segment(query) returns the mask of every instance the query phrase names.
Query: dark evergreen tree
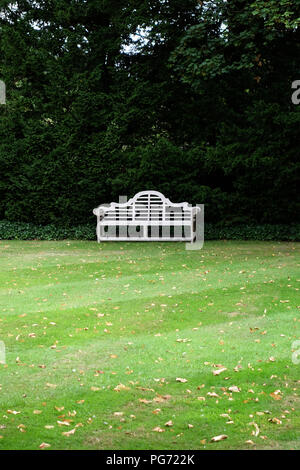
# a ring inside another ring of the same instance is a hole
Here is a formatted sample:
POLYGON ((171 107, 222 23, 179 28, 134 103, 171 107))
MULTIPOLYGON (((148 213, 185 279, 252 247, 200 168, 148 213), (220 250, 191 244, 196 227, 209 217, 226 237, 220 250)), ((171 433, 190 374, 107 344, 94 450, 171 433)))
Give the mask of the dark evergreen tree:
POLYGON ((2 0, 0 4, 0 77, 7 85, 7 105, 0 105, 0 218, 45 224, 51 222, 70 225, 93 220, 91 209, 100 202, 115 200, 119 194, 133 195, 138 190, 149 188, 161 190, 172 199, 206 204, 206 220, 221 223, 253 222, 284 223, 294 222, 299 210, 297 195, 299 110, 291 101, 291 83, 299 78, 299 5, 283 0, 267 2, 238 0, 227 1, 169 0, 22 0, 13 2, 2 0))

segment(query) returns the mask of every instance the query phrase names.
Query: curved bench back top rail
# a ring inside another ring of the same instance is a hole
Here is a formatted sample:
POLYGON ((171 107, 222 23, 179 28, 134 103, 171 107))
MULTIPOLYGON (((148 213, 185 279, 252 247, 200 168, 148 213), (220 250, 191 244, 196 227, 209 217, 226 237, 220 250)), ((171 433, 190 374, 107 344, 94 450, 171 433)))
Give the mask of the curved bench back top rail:
POLYGON ((138 192, 134 197, 123 203, 119 203, 113 202, 108 205, 101 205, 93 210, 94 215, 101 216, 106 220, 117 221, 161 221, 190 220, 192 215, 201 209, 197 207, 192 208, 187 202, 177 203, 173 203, 160 192, 152 190, 138 192))

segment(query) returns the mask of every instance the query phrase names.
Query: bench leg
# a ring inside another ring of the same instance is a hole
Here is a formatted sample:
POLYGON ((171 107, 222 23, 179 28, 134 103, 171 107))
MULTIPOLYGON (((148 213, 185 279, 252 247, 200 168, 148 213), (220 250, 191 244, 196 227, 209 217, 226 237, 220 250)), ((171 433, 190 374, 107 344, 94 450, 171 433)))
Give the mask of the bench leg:
POLYGON ((97 225, 96 230, 97 238, 97 242, 100 243, 100 234, 101 236, 100 229, 101 231, 100 224, 100 218, 101 217, 97 216, 97 225))
POLYGON ((146 239, 148 238, 148 227, 149 226, 145 225, 143 227, 143 238, 146 239))

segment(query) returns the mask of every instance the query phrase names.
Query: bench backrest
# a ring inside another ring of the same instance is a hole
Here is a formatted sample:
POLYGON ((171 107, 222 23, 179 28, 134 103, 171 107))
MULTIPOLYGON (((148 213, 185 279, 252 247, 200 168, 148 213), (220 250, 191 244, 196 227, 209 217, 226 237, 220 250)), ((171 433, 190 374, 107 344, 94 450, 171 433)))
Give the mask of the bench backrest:
POLYGON ((151 190, 153 191, 143 191, 138 193, 131 199, 124 203, 112 203, 107 206, 100 206, 93 211, 94 215, 102 216, 102 220, 113 221, 124 221, 140 223, 141 222, 150 221, 159 224, 160 221, 165 222, 178 220, 179 221, 190 221, 192 216, 192 207, 189 206, 187 202, 179 203, 171 203, 161 192, 151 190))

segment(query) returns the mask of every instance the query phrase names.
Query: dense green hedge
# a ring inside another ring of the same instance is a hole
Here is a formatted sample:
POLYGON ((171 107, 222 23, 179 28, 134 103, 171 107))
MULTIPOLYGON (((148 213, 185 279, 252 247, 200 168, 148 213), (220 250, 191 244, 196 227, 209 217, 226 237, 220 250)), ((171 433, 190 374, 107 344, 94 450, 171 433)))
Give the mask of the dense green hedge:
MULTIPOLYGON (((300 2, 283 0, 224 0, 201 2, 197 0, 96 0, 80 1, 60 0, 10 1, 0 1, 0 79, 5 82, 7 91, 6 105, 0 105, 0 219, 52 226, 41 231, 46 238, 79 237, 94 238, 94 229, 82 227, 66 231, 55 226, 73 227, 84 224, 93 225, 96 220, 91 210, 102 202, 119 201, 119 195, 133 196, 139 191, 151 189, 160 191, 173 202, 187 201, 191 204, 205 204, 205 222, 222 226, 279 224, 284 225, 300 223, 299 178, 299 145, 300 107, 292 103, 292 82, 299 78, 300 43, 299 38, 300 2)), ((250 228, 218 229, 207 225, 207 237, 275 238, 290 237, 290 228, 250 228)), ((40 236, 40 229, 35 229, 34 236, 40 236)), ((32 230, 18 228, 23 234, 32 230)))
MULTIPOLYGON (((4 220, 0 222, 0 240, 16 239, 17 240, 30 240, 34 239, 45 240, 60 240, 65 239, 88 240, 96 240, 95 225, 80 225, 73 227, 63 227, 52 225, 37 225, 21 222, 17 223, 4 220)), ((212 224, 205 224, 205 240, 227 239, 236 240, 273 240, 300 241, 300 224, 288 225, 247 225, 225 226, 219 227, 212 224)))

